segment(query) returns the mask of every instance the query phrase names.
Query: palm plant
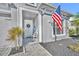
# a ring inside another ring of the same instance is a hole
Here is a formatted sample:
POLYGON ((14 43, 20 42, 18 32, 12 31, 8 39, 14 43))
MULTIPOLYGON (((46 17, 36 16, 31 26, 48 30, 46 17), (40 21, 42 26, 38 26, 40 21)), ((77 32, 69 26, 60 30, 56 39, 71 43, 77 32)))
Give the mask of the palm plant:
POLYGON ((22 36, 23 32, 23 30, 19 27, 15 27, 11 28, 8 32, 9 36, 9 39, 7 39, 15 43, 16 50, 17 49, 20 47, 19 43, 16 42, 19 41, 19 37, 22 36), (18 47, 17 45, 18 43, 18 47))

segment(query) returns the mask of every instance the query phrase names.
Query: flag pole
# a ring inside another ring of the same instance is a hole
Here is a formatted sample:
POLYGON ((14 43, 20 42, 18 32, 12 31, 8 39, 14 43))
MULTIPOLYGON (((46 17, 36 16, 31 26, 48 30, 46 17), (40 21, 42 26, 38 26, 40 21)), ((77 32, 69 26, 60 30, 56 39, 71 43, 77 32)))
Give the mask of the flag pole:
POLYGON ((54 30, 55 38, 55 43, 57 39, 56 32, 56 23, 58 25, 59 29, 61 29, 60 25, 61 27, 61 21, 60 8, 60 4, 52 15, 52 17, 54 21, 54 26, 55 26, 54 30), (59 23, 59 21, 60 21, 60 22, 59 23))

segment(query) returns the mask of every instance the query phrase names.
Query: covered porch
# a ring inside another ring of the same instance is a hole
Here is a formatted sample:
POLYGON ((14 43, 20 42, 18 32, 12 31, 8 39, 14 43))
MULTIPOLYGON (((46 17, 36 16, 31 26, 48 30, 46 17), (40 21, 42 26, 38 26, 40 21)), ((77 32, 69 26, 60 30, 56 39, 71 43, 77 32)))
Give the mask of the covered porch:
POLYGON ((32 10, 24 8, 20 8, 22 7, 18 8, 17 17, 18 15, 17 24, 17 25, 23 29, 24 31, 23 35, 20 39, 19 44, 20 42, 20 46, 23 46, 29 44, 37 43, 41 42, 41 14, 37 11, 32 10))

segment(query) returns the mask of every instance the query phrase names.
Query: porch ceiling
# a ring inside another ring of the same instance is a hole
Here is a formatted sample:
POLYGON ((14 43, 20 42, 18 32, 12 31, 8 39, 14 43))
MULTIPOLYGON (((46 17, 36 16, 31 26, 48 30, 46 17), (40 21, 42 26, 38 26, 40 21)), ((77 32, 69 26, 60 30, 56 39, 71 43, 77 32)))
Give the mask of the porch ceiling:
POLYGON ((27 11, 23 11, 23 15, 24 19, 34 19, 35 18, 37 14, 32 12, 27 11))

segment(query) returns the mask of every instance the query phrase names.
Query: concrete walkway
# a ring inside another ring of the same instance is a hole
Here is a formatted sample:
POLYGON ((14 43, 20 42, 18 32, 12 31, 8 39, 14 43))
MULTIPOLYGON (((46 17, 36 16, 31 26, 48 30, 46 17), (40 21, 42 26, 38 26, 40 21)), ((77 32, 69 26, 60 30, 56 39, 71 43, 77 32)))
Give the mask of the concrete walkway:
POLYGON ((26 53, 23 53, 23 52, 12 55, 10 56, 50 56, 52 55, 39 44, 35 43, 36 44, 30 44, 26 46, 26 53))
MULTIPOLYGON (((71 44, 76 43, 76 40, 70 39, 62 39, 64 40, 60 40, 55 42, 43 43, 41 45, 37 43, 31 44, 27 44, 26 47, 26 53, 22 52, 20 52, 15 54, 9 55, 12 56, 79 56, 79 53, 75 52, 74 52, 66 47, 71 44)), ((11 50, 12 49, 7 48, 3 48, 1 49, 0 47, 0 56, 4 56, 9 54, 11 50)))
POLYGON ((77 42, 72 39, 62 39, 64 40, 55 41, 57 42, 45 43, 41 44, 44 48, 54 56, 79 56, 79 53, 71 51, 71 50, 66 47, 71 44, 75 43, 77 42))

